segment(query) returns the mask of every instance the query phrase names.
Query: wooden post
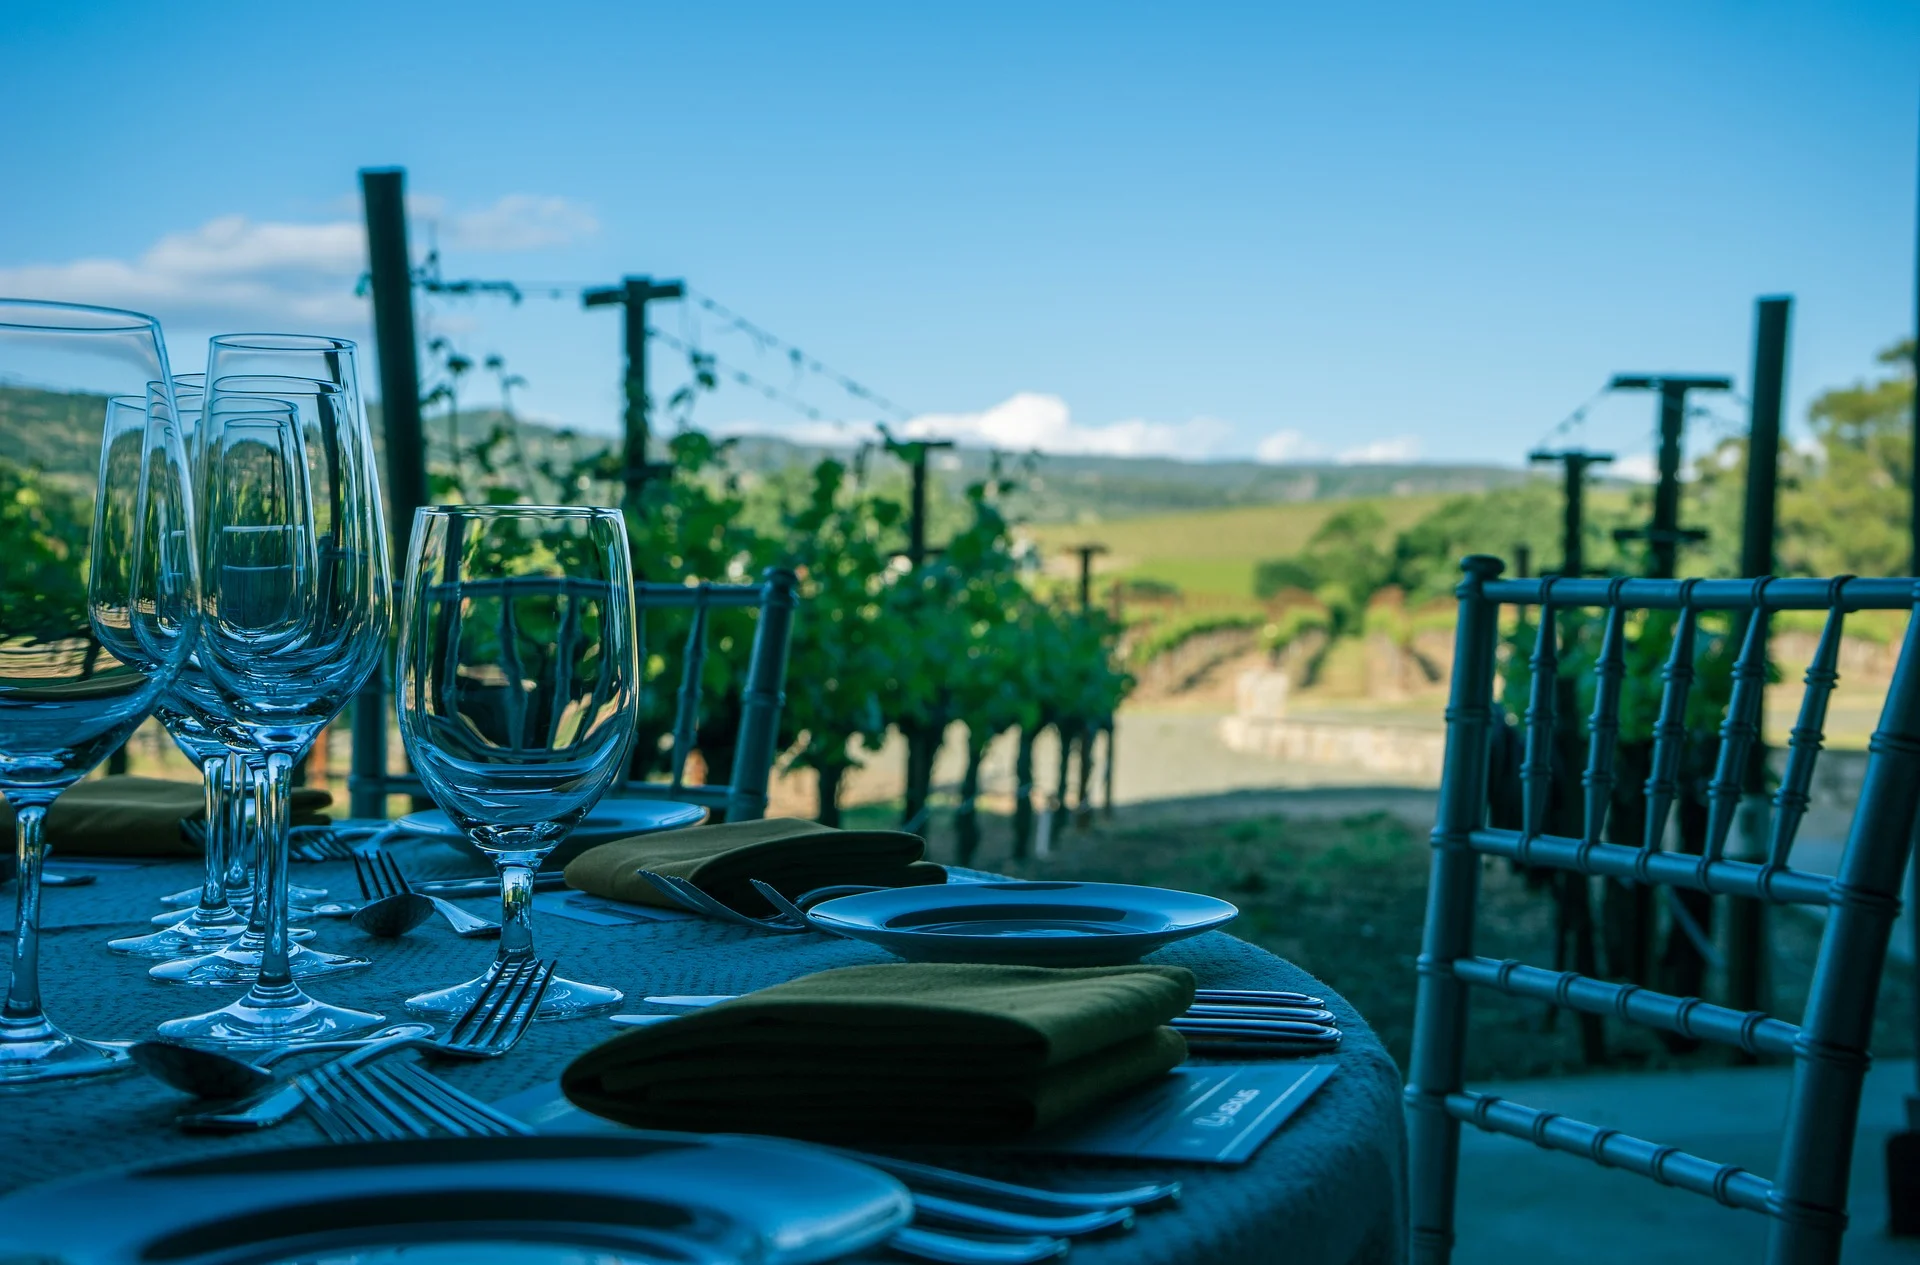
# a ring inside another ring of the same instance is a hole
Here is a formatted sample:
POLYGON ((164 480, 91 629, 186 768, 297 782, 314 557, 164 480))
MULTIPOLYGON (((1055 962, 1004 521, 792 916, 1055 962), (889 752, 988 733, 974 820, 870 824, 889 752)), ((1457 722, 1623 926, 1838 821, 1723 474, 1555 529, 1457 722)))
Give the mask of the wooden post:
MULTIPOLYGON (((926 814, 938 752, 944 738, 945 725, 937 722, 912 726, 903 733, 907 746, 907 763, 902 814, 903 828, 923 832, 927 829, 926 814)), ((916 573, 931 556, 939 552, 927 544, 927 499, 928 457, 931 450, 953 448, 953 442, 944 440, 918 440, 911 443, 908 458, 911 475, 907 561, 916 573)))
POLYGON ((585 308, 616 305, 623 307, 624 409, 623 509, 636 518, 641 512, 644 487, 654 469, 648 455, 650 399, 648 395, 646 370, 647 350, 646 303, 658 299, 677 299, 684 296, 684 283, 677 281, 656 282, 645 276, 627 276, 620 286, 587 290, 582 297, 585 308))
POLYGON ((1562 556, 1559 575, 1577 579, 1584 574, 1584 496, 1587 470, 1590 466, 1609 463, 1614 460, 1612 454, 1571 450, 1558 452, 1536 451, 1529 454, 1529 461, 1536 464, 1558 462, 1564 466, 1562 556))
MULTIPOLYGON (((428 502, 426 462, 421 416, 417 343, 412 304, 413 277, 407 234, 404 168, 362 169, 361 173, 384 436, 385 484, 394 559, 403 560, 407 555, 414 510, 428 502)), ((380 818, 386 815, 387 740, 386 677, 390 666, 383 654, 382 670, 372 673, 353 703, 350 811, 355 818, 380 818)))
MULTIPOLYGON (((1758 299, 1751 395, 1748 463, 1742 547, 1742 575, 1755 578, 1774 574, 1779 449, 1791 297, 1758 299)), ((1766 937, 1767 907, 1760 902, 1728 897, 1726 914, 1728 941, 1727 966, 1728 1005, 1741 1010, 1767 1009, 1766 937)), ((1756 861, 1764 857, 1767 810, 1764 739, 1754 741, 1744 778, 1736 857, 1756 861)), ((1747 618, 1761 620, 1761 662, 1765 662, 1766 614, 1758 611, 1747 618)))

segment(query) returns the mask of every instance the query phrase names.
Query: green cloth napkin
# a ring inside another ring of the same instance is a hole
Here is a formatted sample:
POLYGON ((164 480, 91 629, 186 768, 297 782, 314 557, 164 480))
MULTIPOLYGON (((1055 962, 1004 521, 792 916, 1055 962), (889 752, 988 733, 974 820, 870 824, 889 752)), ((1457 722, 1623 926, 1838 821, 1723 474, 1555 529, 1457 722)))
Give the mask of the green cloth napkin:
POLYGON ((894 830, 841 830, 803 819, 774 818, 683 829, 616 840, 584 851, 564 867, 568 886, 608 899, 675 907, 639 874, 643 870, 686 879, 729 907, 755 916, 772 913, 771 906, 749 885, 752 878, 767 882, 790 899, 820 886, 850 884, 892 887, 945 883, 945 869, 921 860, 925 846, 922 837, 894 830))
MULTIPOLYGON (((64 791, 48 810, 46 832, 53 853, 71 855, 144 857, 188 857, 200 855, 200 849, 181 838, 181 821, 204 819, 204 792, 202 784, 119 774, 81 782, 64 791)), ((291 801, 294 825, 324 825, 328 820, 323 811, 331 802, 331 794, 320 788, 295 788, 291 801)), ((15 815, 10 805, 4 810, 5 841, 10 848, 14 837, 15 815)))
POLYGON ((1186 969, 1152 966, 1064 969, 964 964, 888 964, 841 968, 802 978, 614 1038, 574 1059, 560 1082, 568 1099, 585 1111, 637 1127, 695 1131, 752 1132, 847 1143, 1008 1141, 1058 1121, 1177 1066, 1188 1054, 1184 1038, 1165 1024, 1192 1004, 1195 981, 1186 969))

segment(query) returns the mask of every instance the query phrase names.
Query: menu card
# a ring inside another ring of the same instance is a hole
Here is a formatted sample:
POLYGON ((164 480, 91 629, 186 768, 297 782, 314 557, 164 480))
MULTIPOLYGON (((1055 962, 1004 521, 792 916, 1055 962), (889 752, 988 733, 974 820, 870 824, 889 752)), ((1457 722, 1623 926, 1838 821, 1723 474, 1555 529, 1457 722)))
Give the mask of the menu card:
MULTIPOLYGON (((1269 1061, 1256 1063, 1215 1063, 1183 1065, 1160 1079, 1089 1113, 1019 1142, 985 1149, 1180 1161, 1224 1165, 1244 1164, 1280 1128, 1335 1071, 1335 1063, 1269 1061)), ((562 1096, 555 1081, 495 1102, 495 1107, 547 1133, 620 1132, 624 1127, 578 1110, 562 1096)))

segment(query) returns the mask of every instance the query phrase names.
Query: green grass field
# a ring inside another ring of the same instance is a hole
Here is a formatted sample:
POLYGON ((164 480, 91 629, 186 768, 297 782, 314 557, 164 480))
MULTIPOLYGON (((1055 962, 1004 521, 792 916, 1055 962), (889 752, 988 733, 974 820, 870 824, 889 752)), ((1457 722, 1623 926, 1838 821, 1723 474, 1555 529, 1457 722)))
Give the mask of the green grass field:
MULTIPOLYGON (((1112 551, 1101 567, 1102 572, 1171 583, 1196 596, 1251 598, 1256 565, 1263 560, 1286 557, 1300 551, 1328 516, 1361 502, 1354 500, 1322 500, 1112 520, 1100 524, 1046 525, 1028 529, 1049 556, 1084 541, 1100 541, 1112 551)), ((1451 498, 1442 493, 1365 499, 1386 518, 1385 538, 1407 527, 1451 498)))

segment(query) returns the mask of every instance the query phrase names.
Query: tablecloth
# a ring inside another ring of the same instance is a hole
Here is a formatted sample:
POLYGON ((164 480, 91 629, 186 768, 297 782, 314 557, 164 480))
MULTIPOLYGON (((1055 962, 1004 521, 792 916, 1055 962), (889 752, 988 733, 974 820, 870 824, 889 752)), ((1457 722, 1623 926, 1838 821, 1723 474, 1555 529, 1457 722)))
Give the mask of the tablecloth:
MULTIPOLYGON (((1077 1242, 1072 1258, 1086 1265, 1399 1262, 1404 1256, 1404 1143, 1398 1071, 1364 1020, 1334 991, 1291 964, 1224 932, 1215 932, 1162 949, 1147 960, 1189 967, 1202 986, 1300 990, 1325 998, 1345 1033, 1336 1074, 1247 1165, 1234 1167, 1011 1155, 946 1148, 910 1151, 918 1158, 1018 1181, 1108 1183, 1179 1178, 1186 1196, 1175 1210, 1143 1216, 1132 1233, 1077 1242)), ((195 866, 172 862, 101 871, 93 886, 47 889, 43 897, 42 986, 50 1015, 70 1033, 96 1039, 143 1039, 161 1020, 224 1005, 235 991, 162 985, 146 978, 147 962, 112 953, 104 943, 158 912, 157 895, 196 883, 195 866)), ((138 1074, 0 1092, 0 1191, 100 1168, 321 1141, 304 1118, 262 1134, 221 1138, 183 1135, 169 1123, 187 1098, 138 1074)), ((540 954, 557 958, 563 975, 621 988, 634 1003, 644 995, 739 993, 832 967, 892 959, 874 947, 820 936, 776 936, 699 919, 604 927, 542 915, 535 928, 540 954)), ((457 939, 437 917, 399 941, 372 941, 342 922, 315 920, 315 946, 370 958, 370 970, 313 981, 309 991, 325 1000, 405 1019, 403 997, 477 975, 493 953, 492 942, 457 939)), ((492 1101, 551 1080, 575 1053, 619 1031, 601 1018, 536 1024, 512 1054, 493 1062, 437 1065, 435 1071, 472 1094, 492 1101)), ((473 871, 473 862, 440 843, 419 841, 395 850, 415 877, 473 871)), ((357 899, 350 864, 296 864, 293 879, 357 899)), ((11 884, 0 895, 11 909, 11 884)))

